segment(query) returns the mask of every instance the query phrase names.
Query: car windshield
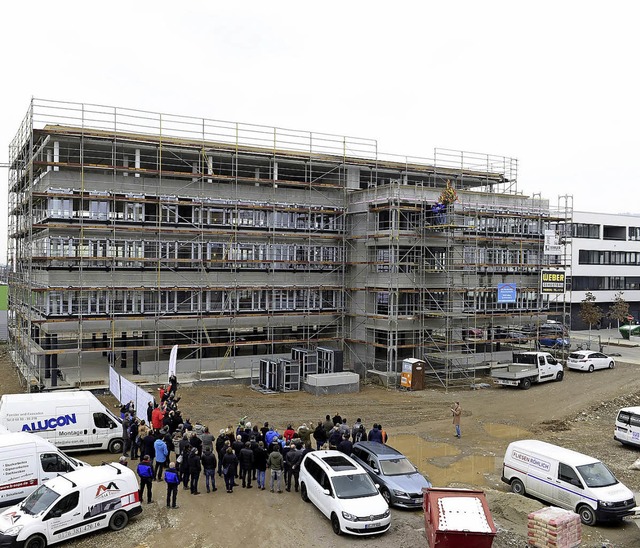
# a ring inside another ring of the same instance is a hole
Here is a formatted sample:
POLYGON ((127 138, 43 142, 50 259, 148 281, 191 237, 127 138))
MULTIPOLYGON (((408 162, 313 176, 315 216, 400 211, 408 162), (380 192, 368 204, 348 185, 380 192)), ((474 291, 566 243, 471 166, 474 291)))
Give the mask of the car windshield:
POLYGON ((375 496, 378 492, 375 486, 367 474, 350 474, 337 476, 332 479, 336 495, 339 499, 348 499, 375 496))
POLYGON ((408 459, 404 458, 397 458, 399 459, 383 460, 380 461, 381 472, 386 476, 405 475, 415 473, 417 472, 415 468, 408 459))
POLYGON ((601 462, 597 462, 589 465, 576 466, 587 486, 594 488, 597 487, 604 487, 617 484, 618 482, 612 472, 601 462))
POLYGON ((40 487, 24 500, 21 506, 25 513, 34 515, 44 511, 54 502, 58 499, 59 494, 45 485, 41 485, 40 487))

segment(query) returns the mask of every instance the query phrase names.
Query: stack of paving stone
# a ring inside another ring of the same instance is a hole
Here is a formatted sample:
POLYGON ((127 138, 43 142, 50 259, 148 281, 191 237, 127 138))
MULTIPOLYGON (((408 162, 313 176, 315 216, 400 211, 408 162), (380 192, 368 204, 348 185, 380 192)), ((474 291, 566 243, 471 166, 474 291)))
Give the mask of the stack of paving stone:
POLYGON ((538 548, 573 548, 581 545, 581 524, 580 517, 575 513, 568 510, 552 507, 545 507, 528 515, 528 542, 529 546, 534 546, 538 548))

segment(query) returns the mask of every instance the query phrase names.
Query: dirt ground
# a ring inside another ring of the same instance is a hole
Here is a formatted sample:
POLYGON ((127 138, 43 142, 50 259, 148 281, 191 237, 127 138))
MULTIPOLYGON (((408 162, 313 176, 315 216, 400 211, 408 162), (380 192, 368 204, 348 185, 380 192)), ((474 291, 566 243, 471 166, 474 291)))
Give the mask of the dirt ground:
MULTIPOLYGON (((389 444, 403 450, 434 485, 484 488, 498 532, 493 547, 525 547, 527 514, 546 505, 537 500, 512 494, 500 479, 502 457, 509 441, 531 437, 564 446, 602 459, 633 492, 640 492, 640 472, 629 469, 640 453, 613 441, 613 421, 619 406, 640 405, 640 365, 619 364, 615 369, 587 373, 567 372, 562 383, 546 383, 526 391, 495 387, 480 390, 448 391, 433 389, 411 393, 387 390, 376 385, 362 386, 360 393, 341 396, 314 396, 304 393, 263 395, 243 386, 180 386, 182 413, 209 426, 213 433, 246 415, 253 424, 268 421, 282 432, 289 422, 296 427, 338 412, 351 423, 360 416, 368 427, 379 421, 390 435, 389 444), (461 439, 455 438, 449 409, 452 401, 460 401, 463 410, 461 439)), ((245 544, 263 546, 286 543, 309 546, 427 547, 422 511, 392 510, 392 529, 383 536, 368 538, 336 537, 329 523, 312 505, 303 503, 297 493, 274 494, 264 491, 236 489, 230 496, 221 488, 215 493, 194 496, 180 489, 178 496, 179 509, 169 511, 164 508, 165 486, 156 482, 153 503, 122 532, 97 533, 68 544, 82 548, 94 548, 109 544, 114 546, 149 547, 159 545, 179 545, 184 548, 224 547, 245 544)), ((640 529, 635 519, 627 518, 621 523, 583 528, 583 547, 640 547, 640 529)), ((6 355, 0 357, 1 394, 20 391, 16 375, 6 355)), ((112 457, 106 453, 77 455, 95 465, 112 457)))

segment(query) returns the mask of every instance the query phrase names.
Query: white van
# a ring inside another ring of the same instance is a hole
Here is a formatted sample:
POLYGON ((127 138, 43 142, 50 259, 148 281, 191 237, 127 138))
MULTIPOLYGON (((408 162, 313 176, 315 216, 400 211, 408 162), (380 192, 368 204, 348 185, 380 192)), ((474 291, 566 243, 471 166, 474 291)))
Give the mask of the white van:
POLYGON ((55 477, 42 485, 21 503, 5 510, 0 516, 0 546, 22 546, 26 548, 40 548, 107 527, 113 530, 121 530, 127 525, 129 518, 142 512, 138 494, 138 483, 134 472, 125 466, 115 463, 94 467, 85 468, 55 477))
POLYGON ((512 492, 520 494, 528 494, 562 508, 574 511, 579 514, 583 523, 592 526, 597 521, 618 520, 635 513, 634 509, 636 505, 633 493, 615 478, 612 472, 602 463, 596 459, 555 445, 536 440, 523 440, 510 443, 504 457, 502 480, 511 485, 512 492))
POLYGON ((102 450, 106 449, 113 453, 123 453, 123 432, 121 420, 109 410, 89 391, 56 391, 45 393, 19 394, 3 395, 0 399, 0 423, 10 431, 35 433, 67 452, 75 451, 102 450))
POLYGON ((614 439, 624 444, 634 445, 640 447, 640 407, 628 407, 620 409, 616 418, 615 422, 614 439))
POLYGON ((89 465, 66 455, 49 442, 35 434, 22 433, 0 433, 0 507, 15 504, 26 497, 45 481, 49 480, 58 474, 72 471, 89 465))

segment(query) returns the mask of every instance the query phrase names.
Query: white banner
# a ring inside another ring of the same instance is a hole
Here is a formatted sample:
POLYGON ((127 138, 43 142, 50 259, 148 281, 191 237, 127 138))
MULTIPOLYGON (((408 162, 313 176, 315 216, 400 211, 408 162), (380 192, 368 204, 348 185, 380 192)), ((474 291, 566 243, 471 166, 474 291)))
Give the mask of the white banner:
POLYGON ((118 400, 122 405, 134 401, 136 412, 141 418, 146 418, 146 411, 149 402, 154 402, 153 396, 134 383, 120 375, 114 368, 110 368, 110 391, 118 400))
POLYGON ((134 383, 123 377, 121 377, 121 403, 125 404, 131 401, 134 402, 137 414, 141 412, 145 413, 149 401, 153 402, 153 396, 138 386, 134 383))
POLYGON ((167 383, 169 383, 169 378, 173 375, 177 375, 176 371, 177 369, 177 359, 178 345, 173 345, 170 355, 168 372, 167 383))
POLYGON ((120 386, 120 376, 113 367, 109 367, 109 389, 110 391, 118 401, 121 401, 120 397, 121 393, 120 386))

